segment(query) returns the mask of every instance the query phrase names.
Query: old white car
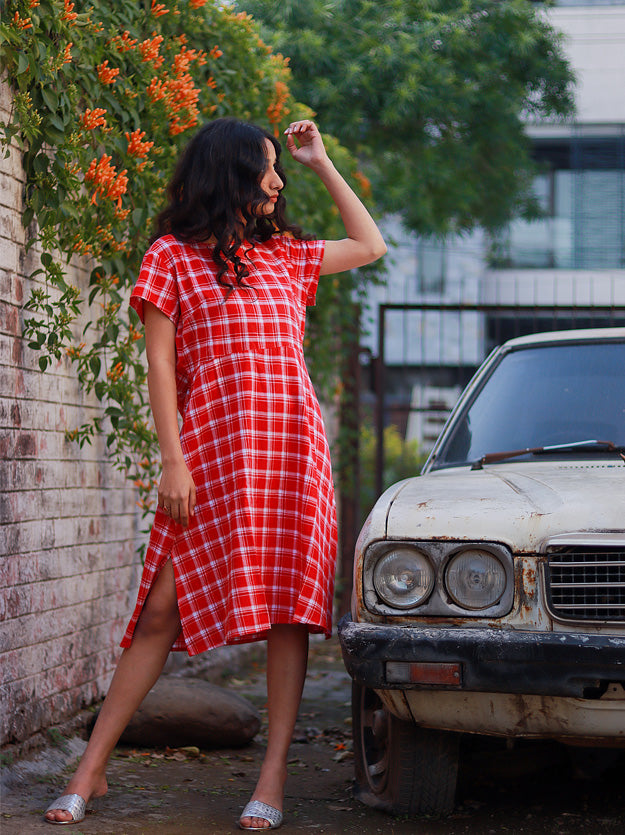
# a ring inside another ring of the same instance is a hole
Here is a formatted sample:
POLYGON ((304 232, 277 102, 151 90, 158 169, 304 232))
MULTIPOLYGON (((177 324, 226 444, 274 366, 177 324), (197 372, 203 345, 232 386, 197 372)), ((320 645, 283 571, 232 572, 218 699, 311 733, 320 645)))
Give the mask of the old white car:
POLYGON ((493 352, 476 374, 453 411, 420 476, 394 484, 380 497, 365 523, 356 546, 352 611, 338 625, 345 665, 353 679, 353 725, 357 794, 366 804, 400 814, 444 814, 453 810, 460 734, 467 733, 513 738, 552 738, 574 746, 625 746, 625 328, 543 334, 511 340, 493 352))

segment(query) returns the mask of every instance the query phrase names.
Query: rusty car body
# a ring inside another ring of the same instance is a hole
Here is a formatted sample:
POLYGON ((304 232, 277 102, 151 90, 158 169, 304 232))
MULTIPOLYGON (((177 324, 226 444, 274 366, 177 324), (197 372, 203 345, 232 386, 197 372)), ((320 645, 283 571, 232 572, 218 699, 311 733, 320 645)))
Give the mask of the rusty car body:
POLYGON ((338 625, 345 665, 353 679, 353 725, 357 794, 367 804, 399 814, 445 814, 453 810, 460 734, 483 734, 509 738, 551 738, 573 745, 625 747, 625 329, 611 328, 534 335, 509 341, 491 354, 464 391, 420 475, 392 485, 378 500, 363 527, 356 547, 352 610, 338 625))

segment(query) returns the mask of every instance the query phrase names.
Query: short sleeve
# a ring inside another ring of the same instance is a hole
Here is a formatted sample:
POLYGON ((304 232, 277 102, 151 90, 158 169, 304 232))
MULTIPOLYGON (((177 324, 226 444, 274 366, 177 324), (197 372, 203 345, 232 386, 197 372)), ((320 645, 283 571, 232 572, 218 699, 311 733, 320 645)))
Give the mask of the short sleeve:
POLYGON ((284 256, 293 282, 303 303, 310 306, 314 305, 316 294, 325 247, 325 241, 321 240, 308 241, 295 239, 288 236, 282 236, 281 241, 284 251, 284 256))
POLYGON ((151 302, 176 325, 180 315, 178 286, 176 272, 176 262, 170 248, 163 239, 157 239, 148 250, 143 258, 137 282, 131 294, 130 305, 144 322, 144 301, 151 302))

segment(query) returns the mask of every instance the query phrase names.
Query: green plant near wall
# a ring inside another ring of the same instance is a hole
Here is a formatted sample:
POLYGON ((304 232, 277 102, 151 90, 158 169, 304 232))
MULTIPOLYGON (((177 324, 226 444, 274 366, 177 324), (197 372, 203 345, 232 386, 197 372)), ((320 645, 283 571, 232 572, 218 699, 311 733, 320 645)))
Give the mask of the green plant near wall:
MULTIPOLYGON (((385 467, 382 476, 384 490, 398 481, 419 475, 428 455, 421 451, 416 440, 406 440, 394 425, 386 426, 383 433, 385 467)), ((376 491, 375 464, 377 440, 373 426, 365 423, 360 430, 361 509, 363 522, 379 496, 376 491)))
MULTIPOLYGON (((126 0, 81 2, 66 0, 10 0, 3 5, 0 23, 0 66, 14 89, 12 117, 0 125, 0 140, 7 150, 11 141, 21 147, 26 181, 23 223, 27 230, 27 245, 40 251, 40 265, 32 274, 34 288, 26 306, 25 331, 30 347, 38 351, 41 371, 57 361, 72 362, 84 391, 93 392, 103 404, 102 416, 69 431, 68 436, 82 445, 104 430, 113 461, 135 481, 144 512, 151 510, 158 465, 146 391, 143 335, 138 320, 126 303, 151 232, 151 222, 163 204, 164 189, 180 151, 199 123, 223 115, 233 115, 269 126, 279 135, 290 119, 311 114, 290 96, 288 63, 262 41, 253 19, 215 0, 126 0), (78 255, 91 265, 87 292, 68 282, 67 264, 78 255)), ((351 296, 360 279, 352 274, 323 283, 308 337, 312 374, 325 392, 335 383, 340 360, 335 333, 351 306, 351 296)), ((339 218, 318 180, 298 171, 295 188, 288 187, 293 217, 311 232, 326 237, 339 232, 339 218)), ((353 158, 329 138, 330 151, 345 172, 359 176, 353 158)))

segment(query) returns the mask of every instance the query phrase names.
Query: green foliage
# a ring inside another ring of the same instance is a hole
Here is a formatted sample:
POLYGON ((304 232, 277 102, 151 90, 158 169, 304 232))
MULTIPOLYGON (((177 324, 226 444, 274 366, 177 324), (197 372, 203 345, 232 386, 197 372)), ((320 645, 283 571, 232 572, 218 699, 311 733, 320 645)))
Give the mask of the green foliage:
POLYGON ((533 172, 523 121, 562 119, 572 111, 572 72, 564 56, 560 37, 546 20, 541 8, 528 0, 408 0, 312 0, 306 3, 266 0, 239 0, 239 6, 260 19, 271 42, 289 57, 295 95, 314 109, 320 124, 353 151, 366 158, 377 204, 384 211, 401 213, 408 227, 426 235, 468 230, 478 224, 492 230, 517 213, 531 213, 533 204, 529 190, 533 172))
MULTIPOLYGON (((23 223, 28 230, 28 246, 38 245, 42 265, 30 276, 38 281, 26 306, 25 334, 31 348, 40 351, 40 369, 69 357, 86 392, 93 392, 104 405, 104 415, 67 433, 80 444, 90 443, 97 432, 107 431, 107 444, 117 466, 128 473, 140 490, 142 508, 149 510, 158 467, 145 384, 144 339, 135 314, 128 310, 127 300, 176 159, 197 124, 227 114, 270 126, 278 136, 291 119, 307 117, 310 111, 294 100, 289 90, 290 75, 286 61, 263 42, 251 17, 215 0, 114 0, 7 0, 0 23, 0 65, 15 89, 12 117, 0 126, 0 140, 6 149, 12 141, 22 149, 26 183, 23 223), (84 256, 91 268, 87 293, 67 283, 66 266, 74 255, 84 256)), ((334 379, 340 359, 334 334, 358 277, 349 275, 344 282, 323 282, 310 334, 312 376, 327 387, 334 379)), ((319 180, 299 167, 289 191, 293 218, 309 230, 327 238, 343 235, 336 209, 319 180)), ((332 154, 345 173, 357 175, 355 161, 336 141, 328 140, 332 154)))
MULTIPOLYGON (((405 441, 396 426, 390 425, 384 429, 384 467, 382 481, 384 490, 400 480, 418 475, 428 456, 420 451, 417 441, 405 441)), ((377 438, 371 425, 363 424, 360 437, 360 461, 361 507, 364 520, 379 497, 376 491, 376 460, 377 438)))
POLYGON ((47 735, 51 743, 54 747, 59 749, 66 753, 68 749, 68 742, 66 738, 58 728, 51 727, 47 729, 47 735))

